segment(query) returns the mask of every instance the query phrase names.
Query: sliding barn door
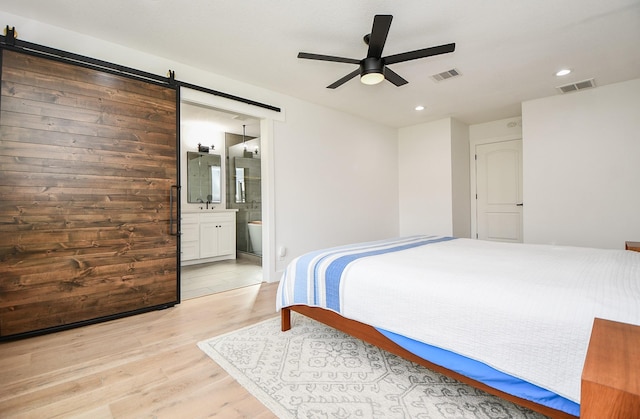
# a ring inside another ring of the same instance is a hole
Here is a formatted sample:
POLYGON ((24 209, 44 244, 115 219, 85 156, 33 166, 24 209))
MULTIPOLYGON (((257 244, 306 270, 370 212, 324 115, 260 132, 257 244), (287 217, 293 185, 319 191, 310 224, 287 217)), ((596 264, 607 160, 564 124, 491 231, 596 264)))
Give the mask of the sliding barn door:
POLYGON ((0 113, 0 337, 49 331, 175 304, 178 300, 177 239, 170 231, 170 216, 176 212, 170 206, 171 186, 177 184, 177 145, 176 90, 169 87, 13 51, 2 50, 0 113))

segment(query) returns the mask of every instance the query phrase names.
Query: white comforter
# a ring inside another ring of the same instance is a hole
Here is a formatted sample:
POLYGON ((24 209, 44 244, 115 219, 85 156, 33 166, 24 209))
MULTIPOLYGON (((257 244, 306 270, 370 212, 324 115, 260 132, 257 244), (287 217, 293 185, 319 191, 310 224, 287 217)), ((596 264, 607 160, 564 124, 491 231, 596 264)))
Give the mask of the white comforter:
MULTIPOLYGON (((357 259, 348 263, 342 272, 340 283, 340 312, 343 316, 452 351, 487 364, 498 370, 523 379, 578 403, 580 399, 580 379, 594 317, 640 325, 640 253, 626 251, 554 246, 511 244, 462 239, 455 239, 357 259)), ((294 299, 296 272, 302 272, 293 261, 280 283, 278 308, 301 302, 294 299)))

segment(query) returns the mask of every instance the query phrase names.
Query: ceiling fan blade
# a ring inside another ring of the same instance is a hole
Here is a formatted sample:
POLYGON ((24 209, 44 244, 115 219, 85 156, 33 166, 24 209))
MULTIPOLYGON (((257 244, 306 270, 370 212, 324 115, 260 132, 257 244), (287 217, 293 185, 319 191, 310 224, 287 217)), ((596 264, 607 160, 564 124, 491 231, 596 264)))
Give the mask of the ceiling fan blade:
POLYGON ((357 69, 340 79, 328 86, 327 87, 327 88, 332 89, 334 89, 340 86, 350 80, 356 76, 360 73, 360 69, 357 69))
POLYGON ((360 60, 353 59, 333 56, 324 55, 308 53, 301 52, 298 54, 298 58, 316 60, 325 61, 338 62, 354 64, 359 64, 360 60))
POLYGON ((372 30, 369 36, 369 47, 367 57, 373 57, 380 58, 383 50, 393 17, 392 15, 375 15, 372 30))
POLYGON ((386 67, 384 71, 384 75, 387 80, 396 86, 400 86, 404 85, 408 83, 408 81, 403 78, 393 71, 387 67, 386 67))
POLYGON ((448 53, 455 51, 455 43, 448 44, 402 53, 389 56, 383 58, 386 65, 391 64, 412 60, 448 53))

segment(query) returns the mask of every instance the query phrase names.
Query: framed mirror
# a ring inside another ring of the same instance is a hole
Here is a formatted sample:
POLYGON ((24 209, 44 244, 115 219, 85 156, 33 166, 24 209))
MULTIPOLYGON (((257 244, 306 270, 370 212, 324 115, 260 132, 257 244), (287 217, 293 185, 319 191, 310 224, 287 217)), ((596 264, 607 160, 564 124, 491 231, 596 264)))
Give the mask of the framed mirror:
POLYGON ((195 152, 187 152, 187 186, 188 190, 187 197, 187 202, 192 203, 221 203, 221 155, 195 152))

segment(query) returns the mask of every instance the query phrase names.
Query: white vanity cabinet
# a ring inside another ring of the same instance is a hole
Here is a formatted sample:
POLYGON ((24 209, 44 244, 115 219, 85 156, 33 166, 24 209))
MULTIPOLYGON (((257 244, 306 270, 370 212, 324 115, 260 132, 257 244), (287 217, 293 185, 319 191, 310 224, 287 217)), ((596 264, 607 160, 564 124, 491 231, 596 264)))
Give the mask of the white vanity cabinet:
POLYGON ((224 216, 210 217, 208 213, 206 217, 201 216, 200 223, 200 258, 204 258, 235 254, 235 240, 236 236, 235 231, 235 212, 232 217, 224 216))
POLYGON ((182 265, 188 265, 236 258, 236 212, 232 211, 215 212, 184 213, 181 217, 181 257, 182 265))
POLYGON ((199 259, 200 252, 199 247, 200 247, 199 218, 199 214, 182 214, 181 219, 181 261, 189 261, 199 259))

